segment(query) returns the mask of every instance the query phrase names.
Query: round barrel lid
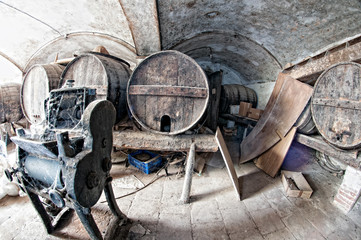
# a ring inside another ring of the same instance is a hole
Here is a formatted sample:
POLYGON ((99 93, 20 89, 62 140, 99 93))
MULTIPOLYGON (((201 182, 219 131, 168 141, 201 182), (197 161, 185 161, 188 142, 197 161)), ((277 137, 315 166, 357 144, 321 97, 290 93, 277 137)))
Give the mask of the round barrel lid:
POLYGON ((144 128, 150 131, 163 134, 172 135, 178 134, 184 132, 194 126, 200 119, 206 110, 209 97, 209 90, 207 77, 202 69, 193 59, 186 55, 177 51, 168 50, 156 53, 143 60, 134 70, 128 83, 127 91, 128 105, 131 113, 136 121, 144 128))
POLYGON ((361 84, 360 80, 361 68, 360 64, 349 62, 339 63, 328 68, 320 75, 315 84, 311 105, 312 116, 318 130, 325 140, 337 147, 345 149, 353 149, 361 147, 361 122, 358 120, 361 113, 361 84))

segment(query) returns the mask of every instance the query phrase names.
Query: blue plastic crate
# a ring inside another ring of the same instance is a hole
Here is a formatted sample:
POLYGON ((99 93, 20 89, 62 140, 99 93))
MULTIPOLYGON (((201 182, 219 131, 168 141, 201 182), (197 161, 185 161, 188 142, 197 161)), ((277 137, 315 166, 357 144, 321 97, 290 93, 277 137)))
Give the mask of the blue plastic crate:
POLYGON ((162 157, 159 155, 146 150, 138 150, 134 152, 129 154, 128 155, 128 162, 133 166, 139 169, 145 173, 148 174, 153 172, 161 168, 163 164, 162 157), (134 156, 144 153, 145 153, 150 155, 151 157, 149 160, 144 162, 139 160, 134 157, 134 156))

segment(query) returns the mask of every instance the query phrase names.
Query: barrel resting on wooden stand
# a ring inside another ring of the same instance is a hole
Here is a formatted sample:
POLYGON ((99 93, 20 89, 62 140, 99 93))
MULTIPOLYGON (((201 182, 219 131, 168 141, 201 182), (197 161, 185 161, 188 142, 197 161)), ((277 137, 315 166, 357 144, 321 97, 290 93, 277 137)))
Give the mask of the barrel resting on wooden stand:
POLYGON ((189 202, 190 191, 191 187, 193 168, 195 160, 195 152, 218 152, 218 146, 214 134, 206 134, 188 135, 184 134, 178 135, 164 135, 152 133, 144 131, 139 132, 131 131, 115 131, 113 134, 113 146, 120 149, 126 149, 160 151, 165 151, 188 152, 188 155, 186 163, 186 171, 182 194, 179 202, 184 204, 189 202))
POLYGON ((216 152, 220 149, 225 162, 232 181, 237 193, 238 199, 240 199, 240 190, 233 164, 229 155, 227 147, 224 142, 219 129, 217 129, 217 135, 209 134, 204 134, 188 135, 184 134, 178 135, 164 135, 152 133, 144 131, 139 132, 131 131, 113 131, 113 146, 120 149, 125 149, 162 151, 189 152, 186 165, 186 175, 183 188, 183 192, 180 199, 180 203, 188 203, 191 186, 193 167, 195 159, 195 152, 216 152))
POLYGON ((203 121, 206 122, 202 118, 207 110, 210 96, 210 91, 207 77, 202 69, 195 60, 184 54, 177 51, 169 50, 152 54, 142 61, 134 70, 128 82, 127 89, 127 99, 129 111, 133 119, 146 131, 142 132, 114 132, 114 146, 120 148, 149 150, 160 151, 190 151, 188 160, 184 192, 182 195, 183 202, 188 202, 195 152, 216 152, 219 148, 214 134, 195 134, 189 135, 185 134, 203 121))
MULTIPOLYGON (((358 155, 361 145, 361 138, 359 117, 361 109, 360 101, 361 97, 360 88, 361 80, 360 76, 361 72, 361 65, 356 63, 348 62, 342 62, 329 67, 320 75, 315 84, 312 98, 310 103, 311 107, 312 118, 318 131, 321 136, 308 136, 300 134, 296 135, 296 140, 301 143, 322 153, 335 158, 342 163, 348 166, 343 180, 351 178, 353 182, 357 182, 357 178, 361 175, 361 159, 358 155), (350 172, 356 173, 350 177, 350 172)), ((348 189, 343 182, 340 187, 338 193, 353 192, 354 197, 344 195, 340 197, 337 194, 334 200, 335 205, 345 211, 345 204, 349 206, 346 208, 348 212, 356 202, 361 190, 361 186, 356 184, 353 190, 348 189), (349 199, 345 202, 341 199, 349 199)))

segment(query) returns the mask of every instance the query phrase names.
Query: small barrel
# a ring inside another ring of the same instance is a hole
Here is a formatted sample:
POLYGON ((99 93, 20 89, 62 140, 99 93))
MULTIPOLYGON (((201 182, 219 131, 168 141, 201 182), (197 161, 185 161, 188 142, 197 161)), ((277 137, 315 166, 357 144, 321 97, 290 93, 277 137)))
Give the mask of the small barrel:
POLYGON ((69 63, 62 73, 61 78, 60 86, 63 86, 66 82, 66 80, 74 79, 74 87, 87 87, 96 89, 96 99, 101 100, 108 100, 113 104, 117 112, 116 118, 116 122, 121 122, 128 118, 128 114, 126 106, 126 91, 127 83, 131 74, 131 71, 128 63, 121 59, 110 55, 93 52, 91 53, 86 53, 79 56, 69 63))
POLYGON ((319 132, 326 141, 335 146, 342 149, 357 149, 361 147, 361 123, 360 119, 361 113, 361 65, 356 63, 348 62, 336 64, 328 68, 320 75, 315 84, 311 104, 312 117, 319 132))
POLYGON ((234 84, 225 84, 227 85, 222 85, 221 92, 221 96, 220 100, 219 111, 222 113, 229 113, 229 106, 232 105, 239 105, 241 101, 242 102, 246 102, 251 103, 253 108, 256 108, 257 104, 257 95, 255 91, 242 85, 234 84))
POLYGON ((21 84, 13 83, 8 83, 0 85, 0 123, 11 122, 16 122, 22 118, 23 117, 23 113, 21 108, 20 99, 20 94, 21 84))
POLYGON ((301 114, 294 125, 296 128, 297 126, 297 132, 304 134, 309 135, 315 134, 317 131, 317 129, 314 122, 313 121, 312 116, 310 102, 312 101, 310 100, 301 114))
POLYGON ((201 118, 207 108, 209 97, 209 89, 207 77, 202 69, 193 59, 186 55, 177 51, 168 50, 156 53, 148 57, 139 64, 134 71, 129 81, 127 90, 128 104, 131 113, 134 119, 145 129, 154 132, 167 135, 175 135, 186 131, 193 127, 201 118))
POLYGON ((44 121, 46 117, 44 109, 44 100, 49 97, 49 92, 54 89, 58 88, 60 80, 60 76, 64 68, 63 66, 56 64, 45 64, 41 65, 39 64, 31 67, 28 71, 24 77, 20 95, 21 101, 21 106, 24 114, 28 121, 32 124, 40 124, 44 121))

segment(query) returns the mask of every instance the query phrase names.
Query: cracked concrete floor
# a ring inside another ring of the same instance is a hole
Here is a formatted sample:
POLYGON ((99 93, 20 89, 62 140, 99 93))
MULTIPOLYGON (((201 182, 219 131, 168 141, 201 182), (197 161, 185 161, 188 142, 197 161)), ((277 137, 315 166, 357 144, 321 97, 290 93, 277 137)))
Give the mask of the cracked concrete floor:
MULTIPOLYGON (((359 201, 351 212, 345 215, 332 205, 333 198, 342 180, 320 168, 314 159, 314 152, 300 144, 294 142, 282 167, 289 170, 302 172, 314 191, 310 199, 291 198, 286 196, 280 177, 271 178, 256 167, 252 161, 239 166, 235 164, 237 174, 241 182, 243 195, 242 201, 237 200, 236 194, 229 177, 226 168, 216 168, 207 165, 202 175, 194 174, 191 192, 191 203, 184 205, 178 204, 178 200, 181 194, 184 178, 174 175, 167 177, 162 177, 144 189, 133 194, 118 199, 117 203, 122 211, 133 222, 120 228, 110 213, 103 196, 92 209, 95 220, 106 238, 113 239, 293 239, 361 239, 361 205, 359 201), (119 229, 126 229, 120 234, 119 229)), ((52 235, 48 235, 38 216, 27 197, 7 197, 0 201, 0 239, 89 239, 76 214, 70 214, 60 228, 52 235)), ((156 174, 145 175, 132 167, 125 168, 123 164, 113 164, 112 173, 115 179, 129 175, 134 175, 145 184, 153 180, 156 174)), ((238 158, 238 144, 233 142, 227 143, 235 163, 238 158)), ((114 187, 115 197, 123 196, 135 190, 123 189, 114 187)), ((220 160, 220 154, 216 154, 215 158, 220 160)), ((170 169, 175 173, 177 169, 170 169)))

